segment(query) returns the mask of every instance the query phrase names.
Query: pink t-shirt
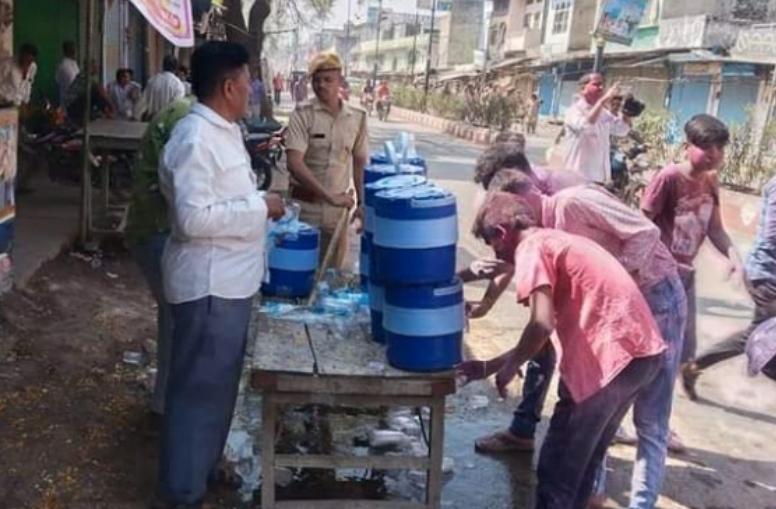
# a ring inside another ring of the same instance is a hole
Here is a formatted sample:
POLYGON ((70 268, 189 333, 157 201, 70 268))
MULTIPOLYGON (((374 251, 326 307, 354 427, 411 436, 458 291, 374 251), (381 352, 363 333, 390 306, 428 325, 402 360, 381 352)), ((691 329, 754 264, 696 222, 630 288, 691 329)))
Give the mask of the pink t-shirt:
POLYGON ((645 291, 669 277, 678 275, 676 262, 661 240, 661 234, 657 226, 642 214, 626 205, 600 185, 590 185, 567 188, 550 197, 544 198, 542 204, 542 227, 553 228, 584 237, 594 241, 616 258, 629 273, 633 274, 638 286, 645 291))
POLYGON ((580 402, 594 394, 613 380, 633 359, 652 356, 664 351, 666 347, 647 303, 633 280, 614 258, 602 248, 588 239, 552 229, 537 229, 521 242, 515 254, 517 302, 526 303, 533 292, 543 286, 550 286, 555 310, 556 332, 551 338, 559 359, 560 375, 575 402, 580 402))
POLYGON ((644 191, 640 208, 654 216, 654 222, 660 228, 662 240, 679 263, 686 266, 691 267, 696 256, 707 235, 714 208, 719 205, 719 186, 715 172, 702 173, 695 177, 691 177, 682 172, 678 165, 669 165, 655 176, 644 191))

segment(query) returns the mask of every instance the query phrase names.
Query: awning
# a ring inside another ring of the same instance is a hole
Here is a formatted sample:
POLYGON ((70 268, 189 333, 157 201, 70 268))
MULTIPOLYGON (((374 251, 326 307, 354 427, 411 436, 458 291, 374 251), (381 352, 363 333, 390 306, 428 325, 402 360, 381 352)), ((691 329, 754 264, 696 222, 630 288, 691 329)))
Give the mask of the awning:
POLYGON ((192 0, 131 0, 140 13, 145 17, 150 24, 170 42, 177 47, 194 47, 194 30, 192 6, 192 0))

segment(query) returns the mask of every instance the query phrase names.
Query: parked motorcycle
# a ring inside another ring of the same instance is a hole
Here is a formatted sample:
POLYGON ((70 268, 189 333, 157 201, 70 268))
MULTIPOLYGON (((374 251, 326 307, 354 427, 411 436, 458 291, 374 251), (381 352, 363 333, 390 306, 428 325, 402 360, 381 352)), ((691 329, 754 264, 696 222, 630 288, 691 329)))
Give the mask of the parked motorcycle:
POLYGON ((376 107, 379 120, 385 122, 390 114, 391 106, 392 101, 390 97, 385 97, 378 100, 376 107))
POLYGON ((642 143, 635 143, 627 149, 616 146, 612 146, 611 156, 612 182, 609 190, 619 197, 626 204, 638 209, 640 205, 641 196, 647 184, 646 173, 650 168, 648 158, 646 154, 649 149, 649 145, 642 143))
POLYGON ((251 165, 257 177, 257 187, 261 190, 268 190, 272 184, 274 173, 279 168, 279 163, 285 151, 284 138, 286 128, 274 121, 259 121, 249 120, 244 123, 244 142, 251 159, 251 165))

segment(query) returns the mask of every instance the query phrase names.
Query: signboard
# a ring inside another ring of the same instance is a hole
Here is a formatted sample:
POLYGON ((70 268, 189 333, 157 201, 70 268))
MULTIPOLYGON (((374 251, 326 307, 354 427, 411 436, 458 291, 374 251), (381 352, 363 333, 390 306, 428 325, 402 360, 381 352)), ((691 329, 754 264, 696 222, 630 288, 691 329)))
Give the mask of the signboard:
POLYGON ((605 40, 621 44, 628 45, 632 43, 647 7, 648 0, 605 0, 602 6, 601 13, 596 31, 596 35, 604 38, 605 40))
POLYGON ((191 0, 131 0, 140 13, 147 19, 152 26, 174 45, 178 47, 194 47, 194 30, 191 0))
MULTIPOLYGON (((453 0, 436 0, 436 10, 439 12, 448 12, 452 10, 453 0)), ((432 10, 432 2, 435 0, 417 0, 417 8, 421 9, 432 10)))

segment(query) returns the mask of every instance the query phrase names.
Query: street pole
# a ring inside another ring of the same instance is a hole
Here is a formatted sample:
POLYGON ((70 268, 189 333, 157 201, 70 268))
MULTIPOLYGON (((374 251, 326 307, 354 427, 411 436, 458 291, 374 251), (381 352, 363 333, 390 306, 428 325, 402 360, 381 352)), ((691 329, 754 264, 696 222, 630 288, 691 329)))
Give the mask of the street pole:
POLYGON ((80 240, 82 248, 86 245, 91 233, 91 217, 92 201, 91 197, 90 144, 89 130, 91 107, 91 100, 90 85, 93 78, 91 70, 92 49, 93 43, 92 31, 94 27, 94 12, 95 8, 94 0, 86 0, 86 13, 85 55, 84 62, 85 84, 84 119, 85 127, 83 131, 82 164, 80 225, 80 240))
POLYGON ((604 54, 605 44, 605 39, 601 36, 596 34, 596 49, 593 70, 596 73, 601 73, 603 69, 604 54))
POLYGON ((347 9, 346 38, 346 51, 344 56, 345 64, 345 77, 347 78, 349 74, 349 66, 351 46, 351 42, 350 38, 351 34, 351 6, 352 0, 348 0, 347 9))
POLYGON ((373 71, 373 83, 376 83, 378 74, 380 42, 381 32, 382 12, 382 8, 383 0, 379 0, 378 8, 377 25, 376 43, 375 54, 375 61, 373 71))
POLYGON ((430 82, 431 63, 433 52, 433 44, 435 25, 436 4, 436 0, 431 0, 432 4, 429 41, 425 75, 424 92, 422 106, 424 113, 427 109, 427 104, 430 82))
POLYGON ((412 51, 411 74, 411 82, 414 83, 414 78, 415 68, 417 57, 417 45, 418 33, 420 29, 419 24, 419 11, 416 3, 415 29, 414 32, 413 47, 412 51))

